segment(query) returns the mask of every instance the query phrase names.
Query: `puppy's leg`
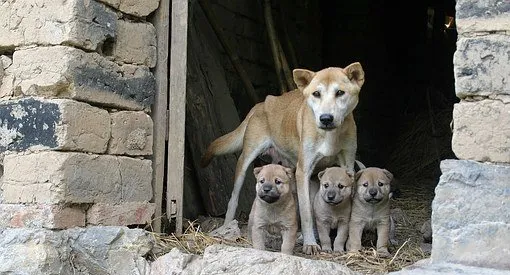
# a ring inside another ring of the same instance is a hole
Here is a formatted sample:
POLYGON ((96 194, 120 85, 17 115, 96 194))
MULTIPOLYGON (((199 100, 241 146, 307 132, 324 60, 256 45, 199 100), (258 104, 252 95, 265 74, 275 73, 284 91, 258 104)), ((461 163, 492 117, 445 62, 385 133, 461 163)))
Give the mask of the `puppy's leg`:
POLYGON ((260 153, 268 148, 270 143, 267 139, 263 139, 258 141, 253 141, 245 146, 239 158, 236 169, 234 186, 231 197, 228 204, 227 212, 225 218, 224 225, 226 225, 232 221, 235 216, 239 198, 240 192, 245 179, 246 171, 251 163, 260 153), (253 146, 249 144, 255 144, 253 146))
POLYGON ((346 241, 348 237, 349 227, 349 222, 345 220, 343 220, 338 223, 337 234, 337 235, 334 241, 334 251, 337 252, 345 252, 344 248, 346 241))
POLYGON ((350 252, 354 252, 358 251, 362 249, 361 240, 364 227, 364 222, 360 221, 353 221, 352 218, 349 224, 349 230, 347 244, 347 251, 350 252))
POLYGON ((294 226, 296 227, 286 230, 282 230, 281 235, 282 233, 282 239, 281 252, 285 254, 292 255, 296 240, 297 232, 297 226, 294 226))
POLYGON ((301 225, 303 237, 303 252, 308 255, 313 254, 317 254, 319 250, 313 231, 313 218, 309 193, 310 177, 316 162, 313 155, 309 155, 305 160, 304 155, 301 151, 300 156, 297 166, 296 173, 297 190, 298 194, 299 208, 301 220, 301 225))
POLYGON ((330 225, 323 222, 318 221, 317 220, 316 225, 318 232, 319 238, 321 245, 321 250, 327 252, 332 252, 331 240, 329 235, 330 231, 330 225))
POLYGON ((389 222, 387 221, 382 221, 377 224, 377 252, 379 256, 385 258, 391 256, 391 255, 388 250, 389 227, 389 222))
POLYGON ((253 247, 260 250, 265 250, 265 234, 263 229, 262 226, 255 224, 252 228, 252 232, 251 236, 253 247))

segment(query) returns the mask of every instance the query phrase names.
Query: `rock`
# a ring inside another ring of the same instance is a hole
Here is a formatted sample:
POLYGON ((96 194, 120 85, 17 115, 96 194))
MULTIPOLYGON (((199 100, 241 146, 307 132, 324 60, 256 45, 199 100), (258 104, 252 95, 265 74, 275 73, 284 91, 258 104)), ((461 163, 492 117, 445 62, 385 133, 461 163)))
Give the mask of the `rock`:
POLYGON ((229 224, 220 226, 220 227, 210 232, 209 235, 222 238, 228 240, 236 241, 237 240, 242 237, 241 236, 241 232, 238 226, 238 221, 236 220, 232 220, 229 224))
POLYGON ((451 274, 460 275, 507 275, 510 273, 507 271, 488 268, 483 268, 450 263, 435 263, 429 259, 425 259, 418 262, 399 271, 394 272, 390 272, 389 275, 453 275, 451 274))
POLYGON ((184 253, 180 251, 176 248, 173 248, 170 252, 156 259, 151 265, 151 269, 150 275, 156 275, 179 274, 194 274, 199 275, 202 269, 203 261, 201 256, 184 253))

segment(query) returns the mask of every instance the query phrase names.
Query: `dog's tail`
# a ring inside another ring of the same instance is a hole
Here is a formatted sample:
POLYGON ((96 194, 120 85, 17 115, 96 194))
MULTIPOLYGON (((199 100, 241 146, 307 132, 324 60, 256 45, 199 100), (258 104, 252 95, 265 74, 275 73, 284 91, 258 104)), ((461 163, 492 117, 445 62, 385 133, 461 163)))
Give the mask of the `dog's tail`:
POLYGON ((211 143, 207 149, 206 153, 202 156, 200 164, 202 168, 208 166, 211 161, 215 156, 227 154, 236 152, 241 150, 243 146, 243 141, 245 132, 250 118, 253 114, 255 112, 255 108, 252 108, 242 123, 233 131, 218 138, 211 143))

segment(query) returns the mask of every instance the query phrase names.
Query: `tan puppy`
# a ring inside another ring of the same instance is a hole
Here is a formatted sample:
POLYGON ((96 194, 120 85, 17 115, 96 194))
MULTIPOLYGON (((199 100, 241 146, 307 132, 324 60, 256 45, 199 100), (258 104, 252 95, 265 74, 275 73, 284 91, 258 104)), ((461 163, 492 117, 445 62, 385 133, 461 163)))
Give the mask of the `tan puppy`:
POLYGON ((353 181, 352 176, 348 174, 346 169, 338 167, 332 167, 318 173, 318 177, 320 181, 320 188, 315 197, 313 209, 314 209, 315 219, 322 251, 331 252, 331 251, 340 252, 344 252, 344 246, 348 236, 349 224, 351 209, 351 194, 353 181), (331 247, 330 229, 337 229, 337 234, 334 241, 333 247, 331 247))
POLYGON ((254 106, 240 126, 233 131, 217 139, 210 145, 202 159, 202 165, 206 166, 214 156, 235 152, 242 149, 237 165, 234 186, 225 218, 225 225, 234 219, 238 203, 239 193, 243 184, 246 172, 251 162, 260 154, 270 148, 274 148, 289 161, 296 166, 296 177, 303 238, 303 252, 307 254, 316 254, 319 249, 313 233, 313 221, 309 190, 310 177, 313 173, 336 164, 344 167, 349 171, 354 172, 354 165, 357 143, 356 126, 352 112, 357 105, 360 90, 364 82, 364 72, 360 64, 356 62, 344 68, 327 68, 317 72, 301 69, 294 69, 293 76, 298 89, 279 96, 267 96, 265 101, 254 106))
POLYGON ((252 205, 248 223, 248 238, 252 241, 254 248, 265 250, 265 234, 281 234, 282 238, 281 252, 287 254, 292 254, 296 239, 298 225, 296 200, 292 193, 292 186, 294 183, 294 173, 293 169, 284 167, 276 164, 269 164, 262 167, 258 167, 254 169, 254 174, 257 180, 256 187, 256 197, 252 205))
POLYGON ((353 197, 351 216, 349 227, 349 235, 347 243, 347 250, 350 252, 357 251, 362 248, 361 241, 363 230, 377 230, 377 252, 382 257, 386 257, 390 256, 388 249, 388 243, 390 227, 390 184, 393 179, 393 175, 388 170, 372 167, 358 171, 355 175, 356 185, 355 193, 353 197))

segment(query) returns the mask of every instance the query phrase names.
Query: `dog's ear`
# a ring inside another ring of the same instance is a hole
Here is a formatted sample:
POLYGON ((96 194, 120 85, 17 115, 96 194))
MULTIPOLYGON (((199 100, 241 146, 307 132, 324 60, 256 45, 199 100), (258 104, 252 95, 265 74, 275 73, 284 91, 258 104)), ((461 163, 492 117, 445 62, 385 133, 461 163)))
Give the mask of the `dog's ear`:
POLYGON ((326 171, 327 170, 322 170, 324 171, 320 171, 317 176, 318 176, 318 178, 320 181, 322 177, 326 171))
POLYGON ((356 84, 361 88, 364 83, 364 75, 365 75, 361 65, 359 62, 355 62, 344 68, 344 70, 347 76, 350 80, 356 84))
POLYGON ((293 168, 284 167, 284 169, 287 175, 290 179, 293 179, 295 174, 295 169, 293 168))
POLYGON ((354 180, 355 184, 357 182, 364 171, 366 169, 362 169, 358 171, 354 176, 354 180))
POLYGON ((257 167, 255 168, 254 168, 253 172, 256 178, 258 178, 258 174, 261 172, 262 168, 263 167, 257 167))
POLYGON ((382 169, 383 173, 388 177, 390 183, 392 182, 394 177, 392 173, 385 169, 382 169))
POLYGON ((293 77, 294 81, 299 89, 304 89, 311 81, 315 75, 316 74, 312 71, 304 69, 294 69, 293 72, 293 77))

